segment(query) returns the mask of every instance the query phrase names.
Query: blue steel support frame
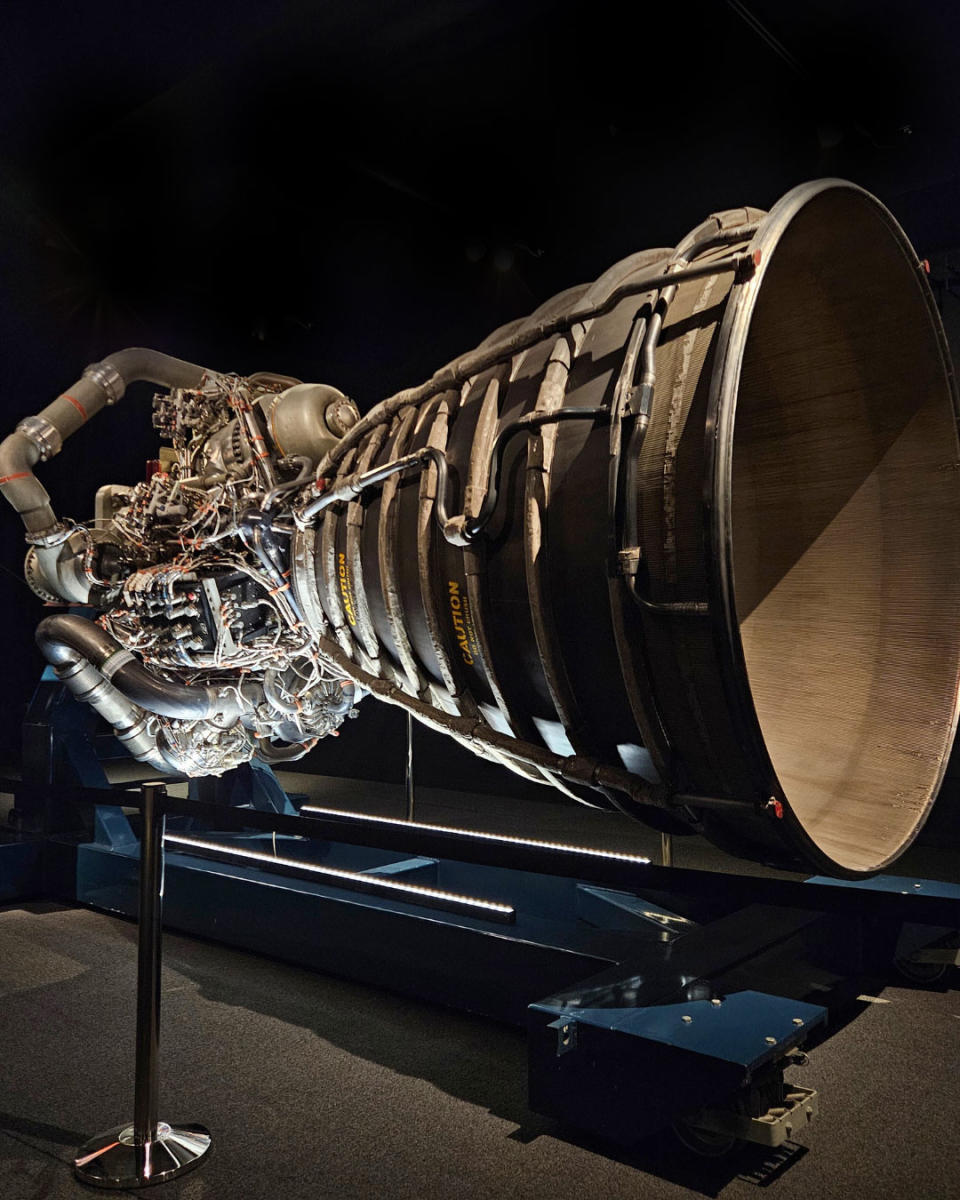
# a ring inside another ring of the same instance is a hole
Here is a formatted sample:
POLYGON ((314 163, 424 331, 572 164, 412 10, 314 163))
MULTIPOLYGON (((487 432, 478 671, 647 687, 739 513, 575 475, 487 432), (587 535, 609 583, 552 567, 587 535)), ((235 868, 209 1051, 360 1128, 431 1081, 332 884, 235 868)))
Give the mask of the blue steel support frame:
MULTIPOLYGON (((249 831, 218 834, 208 840, 225 848, 220 862, 197 858, 172 844, 167 865, 168 921, 177 928, 408 994, 528 1026, 530 1108, 626 1145, 703 1107, 722 1107, 777 1069, 788 1055, 863 989, 858 982, 891 962, 901 920, 874 921, 854 912, 845 914, 734 902, 718 917, 717 904, 678 896, 675 909, 659 890, 656 899, 575 879, 342 843, 249 831), (231 861, 230 848, 238 847, 342 870, 414 880, 434 888, 511 903, 517 922, 510 928, 479 917, 418 907, 416 901, 358 894, 323 880, 312 882, 305 868, 285 877, 283 863, 231 861), (809 996, 810 965, 816 966, 817 992, 809 996), (792 974, 784 975, 783 959, 793 963, 792 974)), ((110 911, 132 911, 136 864, 134 855, 91 845, 79 848, 80 900, 110 911)), ((942 884, 927 890, 901 879, 895 893, 907 895, 922 923, 930 901, 960 906, 960 887, 942 884)), ((883 878, 857 886, 876 895, 895 889, 883 878)), ((812 901, 834 880, 806 885, 812 901)))
MULTIPOLYGON (((409 896, 357 894, 303 869, 284 876, 280 863, 212 861, 179 851, 167 855, 167 920, 182 930, 529 1027, 531 1108, 627 1144, 694 1109, 723 1103, 777 1063, 825 1021, 834 997, 807 998, 797 980, 782 977, 782 958, 832 964, 838 1001, 848 992, 853 962, 876 964, 876 955, 892 952, 901 923, 888 905, 884 936, 856 910, 826 916, 818 892, 837 897, 837 879, 808 880, 811 908, 769 905, 744 904, 743 881, 715 876, 714 894, 663 894, 666 878, 689 884, 692 872, 648 868, 656 899, 635 890, 569 877, 550 865, 545 875, 515 866, 525 852, 502 867, 454 831, 378 830, 381 841, 365 846, 346 820, 315 820, 317 836, 302 838, 309 827, 265 763, 220 778, 189 782, 194 815, 180 818, 180 830, 233 829, 208 835, 215 847, 242 847, 373 878, 413 880, 434 889, 507 902, 516 909, 516 924, 508 928, 477 915, 426 909, 409 896), (404 839, 420 837, 424 853, 404 839)), ((120 805, 94 804, 91 841, 75 847, 75 899, 108 911, 134 914, 139 847, 133 828, 120 805)), ((35 743, 48 746, 49 768, 34 772, 33 781, 109 788, 82 706, 47 691, 47 731, 36 721, 35 743)), ((842 887, 889 901, 905 894, 923 924, 925 905, 960 909, 960 886, 883 877, 842 887)), ((31 817, 48 833, 52 817, 35 809, 31 817)))
MULTIPOLYGON (((112 790, 103 762, 128 758, 120 743, 105 728, 91 709, 75 699, 47 665, 32 697, 23 726, 23 782, 33 786, 14 810, 16 831, 0 832, 0 902, 36 897, 44 892, 44 840, 51 836, 84 831, 94 844, 125 852, 138 851, 137 835, 121 805, 107 803, 93 805, 89 818, 80 817, 76 807, 63 799, 62 790, 73 786, 103 790, 106 796, 112 790)), ((259 811, 294 815, 298 811, 267 763, 254 760, 218 779, 189 780, 189 797, 232 807, 250 807, 259 811)), ((202 821, 188 817, 184 825, 192 830, 206 828, 202 821)))

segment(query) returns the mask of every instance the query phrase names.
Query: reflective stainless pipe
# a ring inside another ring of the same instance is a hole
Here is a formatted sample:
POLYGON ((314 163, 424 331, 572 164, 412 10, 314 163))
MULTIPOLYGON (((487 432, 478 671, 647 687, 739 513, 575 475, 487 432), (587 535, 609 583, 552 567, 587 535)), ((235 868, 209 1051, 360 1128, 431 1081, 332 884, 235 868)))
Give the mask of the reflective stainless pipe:
POLYGON ((139 708, 160 715, 185 720, 221 717, 236 708, 236 697, 222 694, 213 688, 183 684, 156 676, 95 623, 80 616, 65 614, 45 618, 36 629, 36 641, 43 654, 55 667, 76 657, 90 663, 120 693, 139 708))

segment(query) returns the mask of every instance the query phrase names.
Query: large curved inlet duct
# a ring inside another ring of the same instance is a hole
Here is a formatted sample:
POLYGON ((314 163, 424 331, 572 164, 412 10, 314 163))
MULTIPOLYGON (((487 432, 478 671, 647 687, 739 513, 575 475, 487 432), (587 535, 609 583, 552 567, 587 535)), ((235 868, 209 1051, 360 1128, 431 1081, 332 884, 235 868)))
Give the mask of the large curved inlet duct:
POLYGON ((227 376, 144 350, 110 356, 0 446, 0 487, 28 528, 27 578, 42 597, 98 607, 97 625, 64 615, 40 623, 39 644, 66 682, 110 719, 143 760, 193 774, 221 772, 256 753, 270 760, 295 757, 335 730, 366 692, 400 705, 484 755, 590 803, 624 810, 662 828, 696 828, 732 852, 856 877, 886 867, 911 843, 934 802, 955 732, 960 664, 960 490, 955 383, 924 269, 895 221, 871 195, 841 180, 799 186, 766 214, 748 208, 715 214, 671 250, 642 251, 501 330, 423 384, 384 401, 363 417, 337 389, 273 375, 227 376), (167 444, 146 481, 100 488, 94 523, 59 522, 32 468, 132 381, 146 378, 170 390, 154 398, 154 424, 167 444))

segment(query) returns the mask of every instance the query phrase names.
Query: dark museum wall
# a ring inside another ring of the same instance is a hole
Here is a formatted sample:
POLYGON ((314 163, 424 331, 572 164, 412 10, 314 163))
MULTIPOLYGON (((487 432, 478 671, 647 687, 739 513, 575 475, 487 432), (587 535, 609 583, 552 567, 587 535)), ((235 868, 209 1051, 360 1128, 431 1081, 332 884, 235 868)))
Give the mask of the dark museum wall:
MULTIPOLYGON (((336 384, 366 407, 480 342, 489 331, 641 247, 672 245, 710 211, 745 204, 768 206, 798 181, 842 175, 873 191, 893 210, 933 269, 934 281, 960 353, 960 196, 960 24, 947 3, 704 0, 664 6, 501 0, 216 3, 176 0, 152 7, 106 0, 89 5, 12 1, 0 14, 0 417, 5 431, 59 392, 85 364, 125 345, 145 344, 222 369, 278 371, 336 384)), ((136 481, 155 446, 149 418, 150 387, 142 385, 75 439, 42 476, 60 512, 85 517, 100 483, 136 481)), ((0 512, 4 695, 0 751, 9 760, 19 753, 19 723, 41 667, 31 639, 42 608, 21 580, 22 528, 12 513, 0 512)), ((369 701, 337 742, 322 743, 305 764, 317 772, 396 780, 402 774, 403 715, 369 701)), ((481 789, 523 786, 423 730, 419 778, 481 789)), ((936 829, 960 826, 945 805, 936 829)))

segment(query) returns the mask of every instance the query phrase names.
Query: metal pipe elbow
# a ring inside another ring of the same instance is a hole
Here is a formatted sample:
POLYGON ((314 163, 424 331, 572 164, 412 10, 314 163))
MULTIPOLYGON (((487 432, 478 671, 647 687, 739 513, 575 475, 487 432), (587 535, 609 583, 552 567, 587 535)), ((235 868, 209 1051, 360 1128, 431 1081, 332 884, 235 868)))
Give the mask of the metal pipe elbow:
POLYGON ((100 362, 87 368, 83 375, 99 384, 108 393, 107 402, 114 403, 122 397, 127 386, 133 382, 144 381, 171 388, 198 388, 206 378, 214 373, 201 366, 145 347, 131 347, 110 354, 100 362))
POLYGON ((203 367, 150 349, 136 347, 119 351, 86 368, 81 378, 39 413, 24 419, 13 434, 0 443, 0 493, 22 517, 30 542, 57 536, 61 529, 51 505, 49 496, 33 472, 35 464, 57 455, 66 440, 106 405, 116 404, 123 397, 129 383, 147 381, 167 387, 199 387, 205 379, 215 374, 203 367))
POLYGON ((157 677, 112 637, 93 622, 75 615, 64 614, 49 617, 40 622, 35 634, 37 643, 46 660, 55 666, 69 662, 77 654, 90 663, 122 694, 139 707, 154 714, 182 720, 212 719, 227 725, 238 716, 238 702, 234 699, 222 696, 213 688, 196 687, 157 677))
POLYGON ((41 459, 41 450, 37 443, 18 429, 0 442, 0 493, 21 517, 28 533, 39 533, 56 525, 56 520, 47 491, 33 473, 33 467, 41 459))
POLYGON ((280 676, 276 669, 270 668, 265 672, 262 683, 264 695, 271 706, 280 712, 294 719, 300 714, 301 706, 294 700, 288 700, 281 695, 280 689, 282 685, 280 676))

